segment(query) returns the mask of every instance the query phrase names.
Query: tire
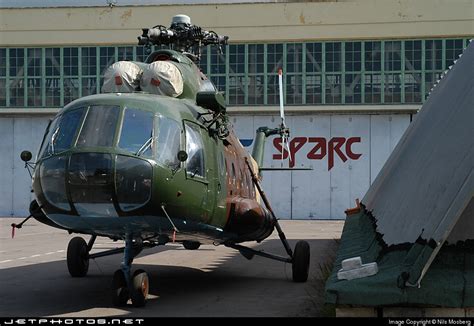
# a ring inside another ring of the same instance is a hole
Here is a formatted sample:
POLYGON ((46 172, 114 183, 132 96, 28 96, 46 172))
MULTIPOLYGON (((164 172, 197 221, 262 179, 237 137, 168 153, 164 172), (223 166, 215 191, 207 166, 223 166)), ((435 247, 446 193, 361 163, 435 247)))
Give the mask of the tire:
POLYGON ((132 303, 134 307, 142 307, 146 305, 147 298, 149 291, 149 281, 147 273, 144 271, 139 269, 134 273, 132 281, 132 290, 131 297, 132 303))
POLYGON ((67 264, 69 272, 72 277, 83 277, 87 274, 89 266, 89 257, 88 248, 87 244, 83 238, 79 237, 74 237, 76 238, 71 239, 68 245, 67 252, 67 264))
POLYGON ((183 247, 188 250, 195 250, 199 248, 201 244, 199 242, 193 241, 183 241, 183 247))
POLYGON ((125 306, 130 296, 126 281, 124 274, 122 270, 118 270, 114 273, 112 285, 113 291, 113 295, 112 300, 113 298, 113 304, 116 306, 125 306))
POLYGON ((293 255, 292 266, 292 273, 294 282, 306 282, 308 277, 310 260, 310 248, 308 242, 304 241, 298 241, 296 244, 293 255))

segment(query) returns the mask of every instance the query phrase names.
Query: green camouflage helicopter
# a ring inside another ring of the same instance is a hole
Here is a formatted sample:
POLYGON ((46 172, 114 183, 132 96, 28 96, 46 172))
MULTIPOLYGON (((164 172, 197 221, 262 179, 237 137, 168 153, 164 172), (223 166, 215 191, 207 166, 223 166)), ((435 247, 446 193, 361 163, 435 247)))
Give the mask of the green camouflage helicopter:
MULTIPOLYGON (((106 71, 101 94, 84 97, 65 106, 48 125, 35 164, 28 163, 33 155, 27 151, 22 152, 21 157, 27 167, 33 167, 33 189, 36 199, 30 205, 30 216, 46 224, 75 233, 92 235, 88 243, 81 237, 74 237, 69 243, 67 251, 67 264, 69 272, 73 277, 83 277, 88 273, 89 260, 123 252, 123 264, 113 277, 113 301, 115 305, 125 305, 130 298, 134 306, 145 306, 149 289, 148 275, 142 270, 131 272, 132 259, 143 249, 174 242, 182 243, 186 249, 198 249, 201 244, 223 245, 239 250, 248 260, 257 255, 292 264, 293 281, 306 282, 308 275, 310 253, 308 242, 300 241, 291 249, 260 185, 259 168, 262 164, 265 139, 271 135, 280 135, 284 144, 288 136, 282 111, 282 124, 277 128, 260 127, 257 131, 252 156, 247 153, 230 126, 223 97, 197 66, 201 46, 211 44, 219 46, 227 43, 227 38, 192 25, 189 16, 174 16, 170 27, 158 26, 144 30, 138 41, 142 45, 167 45, 170 49, 162 49, 150 54, 145 63, 118 61, 106 71), (244 241, 262 241, 272 233, 275 227, 289 257, 284 257, 252 249, 241 245, 244 241), (92 254, 91 249, 98 236, 125 241, 125 247, 92 254)), ((12 228, 20 228, 26 220, 12 228)))

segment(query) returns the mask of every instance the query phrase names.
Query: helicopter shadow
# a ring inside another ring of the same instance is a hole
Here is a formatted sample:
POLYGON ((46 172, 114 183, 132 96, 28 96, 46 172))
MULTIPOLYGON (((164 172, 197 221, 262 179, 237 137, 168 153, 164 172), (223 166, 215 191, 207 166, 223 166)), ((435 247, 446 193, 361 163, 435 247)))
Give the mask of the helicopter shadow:
MULTIPOLYGON (((243 316, 317 316, 324 302, 324 275, 320 265, 327 259, 328 253, 337 250, 336 240, 326 239, 310 239, 311 255, 310 273, 307 283, 294 283, 291 279, 291 265, 255 256, 250 262, 234 250, 216 251, 217 248, 205 246, 200 250, 191 251, 175 247, 146 250, 138 256, 132 268, 146 270, 150 279, 149 299, 145 308, 135 308, 129 303, 123 307, 113 307, 111 297, 113 272, 120 266, 121 255, 101 258, 90 262, 89 275, 83 278, 71 278, 64 260, 10 268, 0 270, 0 316, 23 317, 41 316, 102 317, 120 316, 127 317, 191 317, 220 316, 224 317, 243 316), (173 258, 179 254, 178 261, 173 263, 173 258), (211 251, 215 252, 211 258, 207 257, 211 251)), ((269 239, 253 248, 283 255, 280 241, 276 239, 269 239)), ((290 240, 292 247, 296 241, 290 240)))

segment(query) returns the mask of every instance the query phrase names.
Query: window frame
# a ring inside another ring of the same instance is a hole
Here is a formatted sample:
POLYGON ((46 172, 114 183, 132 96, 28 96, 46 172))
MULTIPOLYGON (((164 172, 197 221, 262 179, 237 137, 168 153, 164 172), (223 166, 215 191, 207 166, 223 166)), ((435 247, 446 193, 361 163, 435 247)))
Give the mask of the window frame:
POLYGON ((203 126, 192 121, 188 120, 183 120, 184 130, 184 146, 187 154, 189 155, 188 146, 188 137, 187 132, 189 128, 194 128, 198 135, 201 142, 202 148, 202 153, 203 155, 202 160, 203 166, 202 170, 204 175, 202 176, 198 174, 191 175, 192 173, 188 171, 188 167, 190 156, 184 163, 184 167, 186 179, 192 180, 206 184, 208 184, 208 175, 206 157, 206 147, 203 132, 203 130, 207 130, 203 126))

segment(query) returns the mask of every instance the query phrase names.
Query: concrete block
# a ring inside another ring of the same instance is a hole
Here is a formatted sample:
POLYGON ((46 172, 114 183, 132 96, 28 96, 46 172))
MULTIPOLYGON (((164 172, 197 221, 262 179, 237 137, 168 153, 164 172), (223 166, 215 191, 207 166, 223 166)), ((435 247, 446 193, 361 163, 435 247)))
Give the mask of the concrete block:
POLYGON ((366 264, 362 264, 361 257, 354 257, 352 258, 346 259, 342 261, 342 269, 338 270, 337 276, 339 280, 344 279, 350 280, 355 279, 361 278, 369 276, 374 275, 378 272, 378 267, 376 262, 366 264))

